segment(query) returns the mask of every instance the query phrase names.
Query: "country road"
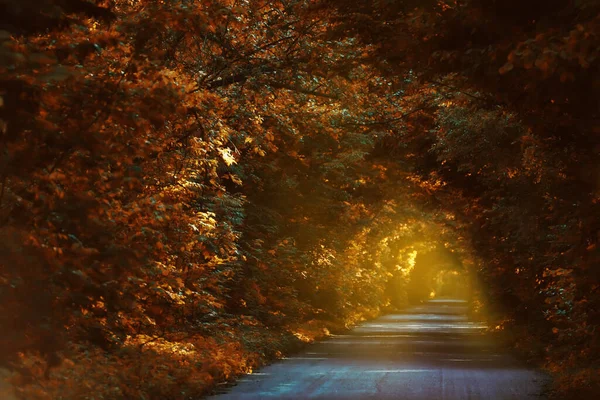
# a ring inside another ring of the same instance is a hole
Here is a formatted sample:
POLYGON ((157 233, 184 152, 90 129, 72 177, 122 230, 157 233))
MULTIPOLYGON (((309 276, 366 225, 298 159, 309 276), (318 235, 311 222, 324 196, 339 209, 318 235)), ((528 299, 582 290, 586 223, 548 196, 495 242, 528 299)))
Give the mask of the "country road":
POLYGON ((512 357, 500 351, 483 333, 484 325, 467 320, 466 303, 460 300, 440 299, 407 309, 403 313, 387 315, 361 325, 344 335, 335 335, 324 341, 311 345, 303 352, 271 365, 243 378, 238 384, 222 394, 209 398, 213 400, 254 399, 379 399, 434 400, 483 399, 487 400, 524 399, 540 399, 546 377, 541 373, 522 366, 512 357))

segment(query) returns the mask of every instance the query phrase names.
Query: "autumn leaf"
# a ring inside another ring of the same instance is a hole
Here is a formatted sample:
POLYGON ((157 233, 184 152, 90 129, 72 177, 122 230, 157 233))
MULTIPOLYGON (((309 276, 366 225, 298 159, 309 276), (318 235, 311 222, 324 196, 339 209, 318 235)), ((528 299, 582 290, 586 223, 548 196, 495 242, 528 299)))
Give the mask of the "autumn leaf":
POLYGON ((231 149, 227 148, 218 149, 218 150, 224 162, 229 166, 236 164, 236 161, 232 154, 231 149))

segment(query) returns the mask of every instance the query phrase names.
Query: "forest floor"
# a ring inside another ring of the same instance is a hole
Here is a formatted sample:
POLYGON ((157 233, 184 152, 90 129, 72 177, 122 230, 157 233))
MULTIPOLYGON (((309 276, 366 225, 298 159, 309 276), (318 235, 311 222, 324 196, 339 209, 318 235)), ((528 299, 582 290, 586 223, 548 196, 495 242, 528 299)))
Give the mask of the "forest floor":
POLYGON ((443 399, 447 400, 462 399, 528 399, 541 398, 548 379, 543 373, 524 366, 500 347, 485 331, 485 325, 468 319, 466 303, 460 300, 438 299, 405 310, 400 313, 387 315, 360 325, 346 334, 333 336, 326 340, 311 345, 302 352, 267 367, 240 380, 238 385, 210 399, 217 400, 244 399, 405 399, 418 400, 443 399))

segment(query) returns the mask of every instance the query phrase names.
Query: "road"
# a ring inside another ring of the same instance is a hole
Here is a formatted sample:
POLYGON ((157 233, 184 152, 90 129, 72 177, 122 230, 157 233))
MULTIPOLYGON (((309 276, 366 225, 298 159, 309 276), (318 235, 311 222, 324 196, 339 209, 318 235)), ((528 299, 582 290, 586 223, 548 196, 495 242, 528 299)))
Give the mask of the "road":
POLYGON ((485 325, 467 320, 466 303, 460 300, 438 299, 406 310, 402 313, 387 315, 361 325, 344 335, 335 335, 328 339, 309 346, 304 352, 280 361, 242 379, 225 393, 209 398, 213 400, 288 399, 371 399, 436 400, 480 399, 491 400, 524 399, 540 399, 546 377, 540 372, 524 367, 509 355, 501 351, 483 332, 485 325))

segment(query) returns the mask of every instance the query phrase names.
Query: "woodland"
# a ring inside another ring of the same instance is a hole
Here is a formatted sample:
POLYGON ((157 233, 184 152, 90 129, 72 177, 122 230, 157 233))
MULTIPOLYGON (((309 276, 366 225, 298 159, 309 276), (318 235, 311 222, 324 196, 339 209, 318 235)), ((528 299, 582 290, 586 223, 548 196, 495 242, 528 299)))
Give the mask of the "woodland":
POLYGON ((600 0, 0 0, 0 378, 18 399, 198 399, 225 383, 322 336, 431 295, 439 282, 458 275, 471 295, 472 313, 486 319, 495 335, 554 377, 549 393, 557 398, 595 399, 600 390, 600 0))

